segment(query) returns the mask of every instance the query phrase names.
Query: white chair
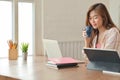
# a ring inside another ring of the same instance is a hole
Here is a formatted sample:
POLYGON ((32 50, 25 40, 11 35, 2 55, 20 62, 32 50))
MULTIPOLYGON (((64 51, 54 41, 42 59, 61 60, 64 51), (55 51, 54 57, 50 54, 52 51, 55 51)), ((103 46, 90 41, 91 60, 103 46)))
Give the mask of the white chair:
POLYGON ((58 44, 57 40, 55 40, 43 39, 44 53, 45 56, 46 54, 48 58, 58 58, 62 57, 61 51, 58 44))

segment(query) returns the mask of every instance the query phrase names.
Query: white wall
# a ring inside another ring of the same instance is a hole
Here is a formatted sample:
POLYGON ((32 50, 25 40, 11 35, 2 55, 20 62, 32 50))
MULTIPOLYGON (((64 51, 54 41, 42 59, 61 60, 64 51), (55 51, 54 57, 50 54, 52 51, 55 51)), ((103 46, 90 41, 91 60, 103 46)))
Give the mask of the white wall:
POLYGON ((36 23, 32 25, 35 26, 33 31, 35 31, 33 35, 34 39, 34 51, 32 52, 36 52, 32 54, 37 55, 43 55, 43 45, 42 41, 43 37, 43 29, 42 31, 43 27, 42 24, 43 26, 42 22, 43 24, 42 19, 42 11, 43 13, 42 8, 42 0, 34 0, 34 8, 33 8, 35 13, 34 16, 35 14, 33 22, 34 20, 35 22, 33 23, 36 23))
POLYGON ((82 39, 82 35, 81 31, 83 26, 84 28, 85 24, 86 13, 89 7, 93 4, 97 2, 101 2, 105 4, 106 4, 107 7, 109 7, 109 0, 43 0, 44 2, 42 3, 44 3, 43 7, 44 11, 43 9, 44 14, 43 17, 44 23, 43 21, 44 27, 44 38, 53 39, 55 39, 59 41, 67 41, 80 40, 82 39))
POLYGON ((110 13, 112 17, 113 21, 116 25, 117 26, 120 28, 120 0, 110 0, 109 4, 110 6, 110 13))

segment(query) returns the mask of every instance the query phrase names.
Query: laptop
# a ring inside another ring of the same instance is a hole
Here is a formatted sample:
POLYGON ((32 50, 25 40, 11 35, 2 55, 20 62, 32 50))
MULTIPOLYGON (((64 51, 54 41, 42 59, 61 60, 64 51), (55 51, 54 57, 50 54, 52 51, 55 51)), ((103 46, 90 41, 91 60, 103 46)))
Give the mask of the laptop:
POLYGON ((119 72, 120 74, 120 58, 117 51, 113 50, 102 49, 90 48, 84 48, 84 51, 89 60, 89 64, 88 62, 87 67, 89 69, 95 70, 99 70, 104 71, 102 70, 106 71, 119 72))

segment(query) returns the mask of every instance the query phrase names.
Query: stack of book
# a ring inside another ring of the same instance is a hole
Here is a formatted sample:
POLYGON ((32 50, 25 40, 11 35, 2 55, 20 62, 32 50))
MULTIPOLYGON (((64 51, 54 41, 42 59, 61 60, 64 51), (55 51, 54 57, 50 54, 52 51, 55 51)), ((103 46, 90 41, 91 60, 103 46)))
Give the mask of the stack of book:
POLYGON ((46 64, 48 67, 58 69, 72 67, 77 67, 79 63, 85 63, 82 61, 76 60, 70 57, 62 57, 60 58, 49 58, 47 64, 46 64))

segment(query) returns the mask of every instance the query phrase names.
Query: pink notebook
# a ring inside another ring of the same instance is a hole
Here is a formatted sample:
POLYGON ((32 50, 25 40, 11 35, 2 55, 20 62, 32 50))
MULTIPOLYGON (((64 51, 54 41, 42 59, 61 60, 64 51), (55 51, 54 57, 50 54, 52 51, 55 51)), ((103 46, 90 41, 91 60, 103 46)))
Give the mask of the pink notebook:
POLYGON ((53 64, 64 64, 77 63, 82 63, 84 61, 79 61, 74 59, 70 57, 64 57, 60 58, 49 58, 48 61, 49 61, 53 64))

